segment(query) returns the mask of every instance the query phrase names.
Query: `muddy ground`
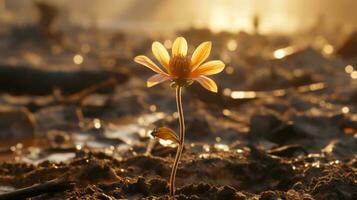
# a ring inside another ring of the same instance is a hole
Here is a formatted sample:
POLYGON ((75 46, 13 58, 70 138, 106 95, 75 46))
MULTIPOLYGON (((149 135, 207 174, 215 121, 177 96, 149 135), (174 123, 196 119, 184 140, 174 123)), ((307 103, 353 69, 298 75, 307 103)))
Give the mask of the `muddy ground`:
MULTIPOLYGON (((148 54, 151 58, 150 45, 153 40, 164 42, 163 37, 150 38, 122 33, 94 33, 89 30, 78 30, 74 33, 46 35, 31 26, 15 28, 1 34, 0 63, 0 147, 0 199, 19 199, 27 197, 34 199, 168 199, 168 181, 176 146, 150 137, 150 132, 154 127, 168 126, 177 131, 178 123, 173 89, 166 84, 147 89, 144 82, 153 72, 131 61, 136 54, 148 54), (82 56, 83 61, 77 64, 72 61, 76 55, 82 56), (32 187, 27 193, 19 193, 18 189, 32 187), (29 34, 20 35, 19 29, 29 34), (33 186, 39 183, 42 188, 33 186)), ((190 44, 197 45, 203 40, 213 40, 212 59, 222 59, 226 64, 226 71, 212 78, 219 84, 219 92, 215 94, 205 91, 196 83, 184 90, 183 102, 187 128, 187 139, 177 175, 176 199, 255 199, 268 200, 281 199, 352 200, 357 198, 357 79, 352 72, 357 69, 357 51, 356 34, 351 34, 345 43, 337 44, 322 35, 266 36, 257 34, 251 35, 243 32, 236 34, 224 33, 214 34, 207 30, 190 29, 177 34, 186 36, 190 44), (273 52, 281 48, 282 54, 273 52)))

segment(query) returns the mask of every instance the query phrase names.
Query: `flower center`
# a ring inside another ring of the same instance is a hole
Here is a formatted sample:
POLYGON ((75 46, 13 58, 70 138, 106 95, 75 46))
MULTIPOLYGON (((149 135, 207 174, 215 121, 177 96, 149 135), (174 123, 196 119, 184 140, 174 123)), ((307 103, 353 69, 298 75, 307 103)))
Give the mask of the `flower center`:
POLYGON ((191 71, 191 66, 190 68, 191 61, 188 56, 184 56, 178 55, 180 56, 174 56, 170 59, 169 68, 169 74, 173 76, 178 79, 183 79, 188 78, 189 75, 191 71))

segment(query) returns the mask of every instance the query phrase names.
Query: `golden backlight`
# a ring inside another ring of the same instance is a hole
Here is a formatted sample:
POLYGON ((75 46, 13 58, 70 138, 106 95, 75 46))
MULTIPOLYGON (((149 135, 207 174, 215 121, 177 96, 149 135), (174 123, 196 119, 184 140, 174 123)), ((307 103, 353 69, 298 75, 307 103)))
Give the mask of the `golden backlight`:
MULTIPOLYGON (((255 19, 259 24, 259 31, 262 33, 291 33, 312 28, 315 26, 326 26, 334 28, 343 22, 346 29, 350 29, 357 24, 357 18, 353 16, 353 8, 356 7, 357 2, 349 0, 336 1, 328 0, 316 0, 312 1, 306 0, 196 0, 174 0, 170 1, 160 0, 148 0, 144 1, 132 0, 105 0, 107 1, 95 0, 90 1, 84 0, 71 1, 67 0, 58 1, 52 0, 43 0, 57 6, 66 11, 60 14, 65 16, 62 23, 72 23, 79 24, 83 26, 97 26, 105 28, 123 28, 135 30, 142 30, 153 32, 158 30, 171 32, 175 30, 190 27, 205 28, 209 28, 215 32, 224 30, 233 32, 242 31, 251 32, 255 31, 252 23, 255 19)), ((32 3, 35 1, 31 0, 26 1, 20 0, 0 0, 0 9, 13 12, 13 18, 17 23, 35 20, 28 15, 34 15, 32 3)))

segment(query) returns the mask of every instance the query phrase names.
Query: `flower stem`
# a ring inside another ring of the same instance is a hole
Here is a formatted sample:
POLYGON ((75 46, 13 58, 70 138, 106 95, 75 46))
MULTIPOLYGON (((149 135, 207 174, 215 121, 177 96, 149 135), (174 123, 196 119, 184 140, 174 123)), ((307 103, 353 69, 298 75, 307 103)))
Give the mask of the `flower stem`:
POLYGON ((178 164, 182 154, 184 144, 185 130, 184 118, 182 104, 182 97, 181 99, 182 93, 182 87, 178 86, 176 89, 176 99, 177 109, 179 116, 179 123, 180 127, 179 132, 179 143, 178 145, 176 154, 170 177, 170 181, 169 185, 170 189, 170 196, 172 196, 172 198, 175 194, 175 184, 176 174, 178 166, 178 164))

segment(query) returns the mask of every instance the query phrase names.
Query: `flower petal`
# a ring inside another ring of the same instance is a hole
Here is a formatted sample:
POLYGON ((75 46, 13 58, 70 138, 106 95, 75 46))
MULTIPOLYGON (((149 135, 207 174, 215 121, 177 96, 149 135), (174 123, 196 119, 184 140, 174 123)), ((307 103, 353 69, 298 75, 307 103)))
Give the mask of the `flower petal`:
POLYGON ((151 87, 163 82, 171 79, 172 78, 164 74, 158 74, 151 76, 147 81, 147 87, 151 87))
POLYGON ((157 73, 160 74, 167 74, 155 64, 152 60, 145 56, 141 55, 140 56, 136 56, 134 59, 135 62, 145 66, 157 73))
POLYGON ((196 78, 193 79, 195 80, 201 84, 201 86, 202 86, 206 89, 213 92, 217 93, 218 89, 216 83, 211 79, 205 76, 200 76, 196 78))
POLYGON ((214 60, 205 63, 197 68, 196 70, 191 73, 193 77, 203 75, 211 75, 219 73, 224 70, 225 65, 222 61, 218 60, 214 60))
POLYGON ((152 136, 155 137, 165 140, 169 140, 175 143, 179 143, 179 141, 177 137, 175 132, 171 129, 166 127, 161 127, 157 129, 154 129, 151 133, 152 136))
POLYGON ((168 69, 170 58, 169 54, 164 46, 159 42, 154 42, 152 45, 152 51, 157 60, 159 61, 161 65, 162 65, 167 69, 168 69))
POLYGON ((198 46, 194 52, 191 59, 191 68, 192 72, 194 70, 202 63, 207 59, 210 53, 212 44, 210 43, 212 42, 204 42, 198 46))
POLYGON ((178 39, 177 37, 173 44, 172 51, 172 56, 177 56, 181 55, 182 56, 186 56, 187 54, 188 47, 186 39, 182 37, 178 37, 178 39))

